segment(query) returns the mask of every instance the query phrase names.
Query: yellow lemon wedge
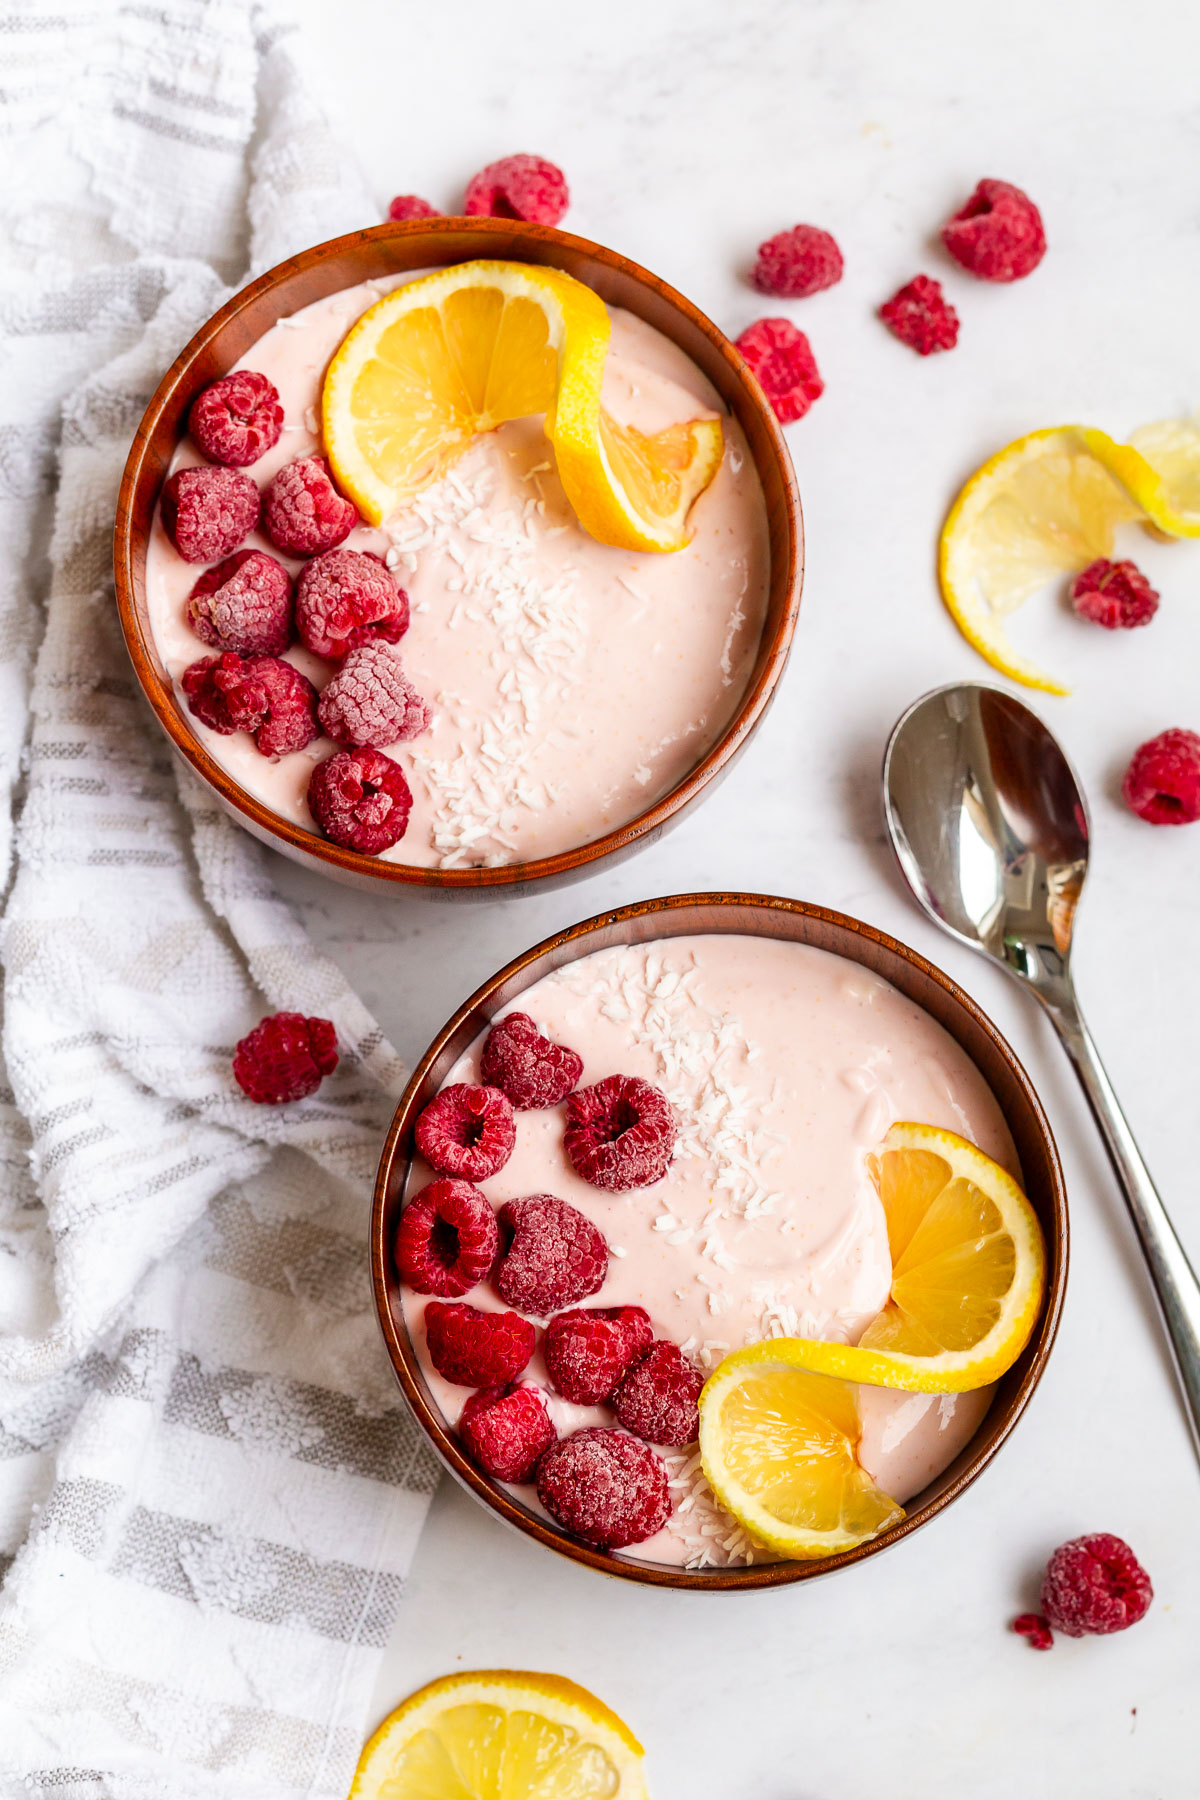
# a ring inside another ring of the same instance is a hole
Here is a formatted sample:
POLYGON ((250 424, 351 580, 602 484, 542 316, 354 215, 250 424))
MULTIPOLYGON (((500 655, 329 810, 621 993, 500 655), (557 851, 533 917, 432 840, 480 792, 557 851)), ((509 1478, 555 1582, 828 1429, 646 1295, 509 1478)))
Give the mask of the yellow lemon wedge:
POLYGON ((611 329, 604 304, 590 288, 559 271, 516 263, 476 261, 450 267, 397 288, 366 311, 343 340, 327 370, 322 393, 322 430, 334 478, 374 525, 441 475, 476 436, 517 418, 543 414, 564 490, 584 529, 602 542, 633 550, 671 552, 689 542, 688 512, 721 465, 724 438, 718 419, 694 419, 648 435, 612 419, 601 406, 601 388, 611 329))
POLYGON ((364 1748, 348 1800, 649 1800, 642 1772, 643 1748, 620 1718, 586 1689, 560 1676, 519 1671, 493 1670, 452 1675, 422 1688, 388 1716, 364 1748))

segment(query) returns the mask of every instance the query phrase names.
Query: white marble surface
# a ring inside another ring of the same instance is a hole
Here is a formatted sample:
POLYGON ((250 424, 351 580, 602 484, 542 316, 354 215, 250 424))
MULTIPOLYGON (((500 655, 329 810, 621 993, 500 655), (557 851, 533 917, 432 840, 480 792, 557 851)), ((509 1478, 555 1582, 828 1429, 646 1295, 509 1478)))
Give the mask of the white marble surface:
MULTIPOLYGON (((987 674, 940 608, 932 575, 936 528, 958 481, 988 452, 1024 429, 1080 417, 1117 432, 1195 405, 1200 236, 1195 194, 1197 14, 1188 4, 894 4, 612 0, 602 9, 536 4, 382 7, 373 0, 299 0, 316 81, 385 200, 414 190, 449 208, 476 167, 511 150, 537 150, 564 165, 576 197, 567 224, 629 253, 674 282, 734 333, 765 310, 786 310, 811 334, 828 392, 790 435, 808 521, 809 568, 796 650, 774 713, 727 784, 675 835, 617 871, 539 900, 458 909, 362 897, 278 863, 280 881, 411 1057, 477 980, 547 932, 621 900, 724 885, 792 895, 842 908, 896 933, 942 964, 988 1008, 1028 1066, 1054 1122, 1068 1176, 1075 1228, 1071 1285, 1059 1343, 1034 1404, 999 1461, 945 1517, 894 1553, 828 1581, 776 1596, 659 1596, 585 1574, 511 1536, 447 1483, 439 1494, 376 1695, 380 1714, 423 1680, 453 1668, 502 1664, 559 1670, 597 1689, 645 1738, 655 1800, 872 1800, 881 1790, 925 1800, 1175 1799, 1194 1792, 1194 1690, 1200 1667, 1199 1481, 1146 1289, 1110 1174, 1061 1053, 1015 988, 926 925, 900 888, 881 835, 876 772, 887 728, 910 699, 938 681, 987 674), (1125 1636, 1032 1652, 1004 1626, 1032 1597, 1043 1556, 1062 1538, 1098 1528, 1126 1535, 1151 1570, 1159 1595, 1149 1620, 1125 1636), (1026 184, 1044 210, 1051 248, 1039 272, 1010 289, 956 275, 936 249, 936 227, 983 174, 1026 184), (812 301, 764 307, 740 275, 760 238, 800 218, 832 228, 847 256, 844 283, 812 301), (919 268, 943 277, 964 324, 956 352, 922 362, 884 334, 871 309, 919 268)), ((1094 866, 1080 921, 1078 978, 1110 1070, 1180 1229, 1200 1256, 1195 1150, 1200 829, 1155 832, 1123 811, 1115 789, 1130 750, 1166 725, 1200 726, 1200 546, 1174 547, 1130 540, 1165 599, 1150 630, 1114 637, 1080 624, 1049 600, 1017 627, 1077 692, 1039 702, 1087 781, 1095 816, 1094 866)))

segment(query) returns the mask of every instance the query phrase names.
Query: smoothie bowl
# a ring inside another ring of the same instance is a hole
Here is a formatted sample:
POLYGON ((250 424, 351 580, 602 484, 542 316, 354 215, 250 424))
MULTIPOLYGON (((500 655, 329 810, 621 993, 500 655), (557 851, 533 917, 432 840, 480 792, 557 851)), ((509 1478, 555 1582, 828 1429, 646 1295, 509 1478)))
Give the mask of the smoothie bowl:
POLYGON ((1015 1055, 970 998, 914 952, 853 919, 796 902, 749 894, 672 897, 601 915, 536 947, 488 981, 450 1020, 423 1057, 393 1119, 377 1179, 371 1226, 372 1283, 389 1356, 408 1401, 445 1464, 486 1505, 535 1540, 596 1570, 653 1585, 722 1590, 788 1585, 872 1555, 931 1520, 978 1476, 1013 1428, 1040 1376, 1057 1327, 1066 1275, 1067 1215, 1058 1157, 1043 1111, 1015 1055))
POLYGON ((441 219, 375 227, 307 251, 252 283, 207 324, 164 377, 139 429, 122 482, 114 551, 122 626, 140 682, 175 747, 247 828, 286 854, 361 886, 389 882, 433 894, 478 894, 557 884, 631 852, 682 817, 743 748, 776 691, 794 634, 802 574, 802 525, 790 458, 770 409, 727 338, 681 296, 613 251, 548 228, 490 219, 441 219))

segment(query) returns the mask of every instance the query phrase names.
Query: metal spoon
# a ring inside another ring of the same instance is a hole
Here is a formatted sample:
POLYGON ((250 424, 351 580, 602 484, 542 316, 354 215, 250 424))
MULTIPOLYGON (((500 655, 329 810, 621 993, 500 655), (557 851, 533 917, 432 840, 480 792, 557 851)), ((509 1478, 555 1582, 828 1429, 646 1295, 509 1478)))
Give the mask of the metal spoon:
POLYGON ((1200 1451, 1200 1286, 1146 1167, 1079 1008, 1069 967, 1075 915, 1087 867, 1090 825, 1083 795, 1065 754, 1044 724, 1015 698, 986 684, 964 683, 937 689, 915 702, 896 723, 885 753, 883 773, 885 812, 892 843, 906 879, 925 911, 957 940, 997 962, 1039 999, 1062 1038, 1105 1142, 1156 1289, 1198 1455, 1200 1451))

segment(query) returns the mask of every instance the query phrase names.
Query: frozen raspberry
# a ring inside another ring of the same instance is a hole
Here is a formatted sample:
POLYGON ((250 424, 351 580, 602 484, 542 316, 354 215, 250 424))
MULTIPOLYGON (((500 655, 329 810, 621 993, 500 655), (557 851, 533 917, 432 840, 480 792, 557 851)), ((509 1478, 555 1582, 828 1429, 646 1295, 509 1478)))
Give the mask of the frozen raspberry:
POLYGON ((283 465, 266 489, 263 505, 263 531, 280 550, 293 555, 313 555, 329 550, 343 542, 360 518, 354 504, 341 496, 335 488, 325 458, 314 455, 283 465))
POLYGON ((190 563, 212 562, 230 555, 258 525, 261 505, 259 491, 251 478, 235 469, 195 465, 178 471, 166 481, 160 498, 163 524, 181 558, 190 563))
POLYGON ((1106 559, 1098 559, 1076 575, 1070 586, 1069 594, 1077 614, 1109 630, 1139 627, 1148 624, 1158 609, 1159 594, 1130 559, 1114 563, 1106 559))
POLYGON ((242 549, 201 573, 189 595, 186 609, 189 626, 202 641, 222 650, 231 650, 245 656, 277 655, 289 646, 293 633, 293 603, 291 578, 281 563, 264 552, 242 549))
POLYGON ((540 1457, 557 1437, 540 1388, 524 1384, 511 1387, 491 1387, 475 1393, 467 1401, 459 1420, 459 1432, 472 1459, 493 1479, 519 1483, 529 1481, 540 1457))
POLYGON ((342 750, 316 766, 308 784, 307 802, 320 830, 334 843, 374 856, 398 842, 405 834, 412 804, 412 794, 401 766, 375 749, 342 750))
POLYGON ((777 418, 783 423, 791 423, 805 415, 812 404, 825 391, 808 338, 786 319, 768 318, 760 320, 743 332, 736 342, 736 346, 761 387, 777 418))
POLYGON ((333 550, 314 558, 301 572, 297 588, 296 623, 302 641, 313 653, 336 661, 346 656, 350 651, 376 639, 396 644, 408 629, 410 616, 407 594, 396 585, 383 563, 372 554, 347 550, 333 550))
POLYGON ((236 370, 204 389, 190 406, 189 430, 200 451, 213 462, 237 468, 252 464, 279 441, 285 417, 278 391, 266 376, 250 370, 236 370))
POLYGON ((603 1285, 608 1269, 608 1247, 602 1234, 578 1209, 552 1195, 539 1194, 504 1203, 498 1219, 505 1246, 497 1271, 495 1285, 503 1301, 541 1318, 592 1295, 603 1285))
POLYGON ((1013 1619, 1012 1626, 1013 1631, 1027 1638, 1031 1647, 1040 1650, 1046 1650, 1053 1647, 1053 1636, 1045 1618, 1035 1613, 1024 1613, 1013 1619))
POLYGON ((533 1325, 514 1312, 483 1311, 461 1301, 444 1302, 433 1299, 425 1309, 425 1325, 429 1355, 436 1371, 453 1384, 478 1388, 505 1387, 517 1379, 532 1357, 537 1337, 533 1325))
POLYGON ((429 728, 431 711, 406 676, 397 655, 383 640, 373 639, 352 650, 322 692, 319 705, 319 717, 324 731, 339 744, 379 747, 409 740, 429 728))
POLYGON ((1006 283, 1028 276, 1043 259, 1047 243, 1039 209, 1023 191, 1007 182, 987 179, 980 181, 970 198, 942 230, 942 240, 950 254, 962 267, 983 280, 1006 283))
POLYGON ((233 1076, 249 1099, 260 1104, 280 1104, 304 1098, 316 1090, 324 1077, 336 1068, 338 1061, 336 1030, 329 1020, 285 1011, 266 1017, 237 1044, 233 1059, 233 1076))
POLYGON ((316 713, 317 695, 312 683, 290 663, 270 655, 245 659, 231 651, 197 660, 182 673, 181 682, 191 712, 213 730, 225 736, 240 730, 250 733, 263 756, 278 757, 303 749, 319 735, 316 713))
POLYGON ((608 1308, 578 1309, 561 1312, 550 1320, 544 1336, 543 1350, 547 1371, 554 1388, 565 1400, 578 1405, 594 1405, 608 1400, 631 1364, 650 1347, 653 1337, 649 1316, 639 1305, 608 1308))
POLYGON ((1072 1637, 1112 1633, 1130 1627, 1146 1614, 1154 1597, 1151 1580, 1126 1543, 1112 1534, 1100 1533, 1084 1536, 1061 1545, 1049 1559, 1041 1592, 1041 1605, 1046 1621, 1053 1629, 1072 1637))
POLYGON ((389 220, 395 222, 432 218, 442 216, 436 208, 419 196, 408 194, 395 196, 390 202, 387 215, 389 220))
POLYGON ((512 1012, 491 1029, 484 1045, 481 1060, 481 1073, 485 1081, 501 1089, 519 1110, 546 1108, 560 1103, 577 1084, 583 1072, 583 1061, 574 1051, 539 1034, 533 1020, 523 1012, 512 1012))
POLYGON ((760 245, 753 273, 754 285, 765 293, 793 299, 807 297, 836 284, 842 277, 844 265, 840 249, 831 234, 815 226, 801 224, 777 234, 760 245))
POLYGON ((957 341, 959 326, 958 316, 944 297, 940 283, 920 273, 899 289, 893 297, 879 308, 879 316, 895 336, 923 356, 953 348, 957 341))
POLYGON ((418 1293, 454 1298, 466 1293, 489 1275, 500 1249, 500 1234, 493 1209, 483 1193, 467 1182, 444 1178, 427 1185, 404 1207, 395 1241, 395 1259, 400 1278, 418 1293))
POLYGON ((543 1506, 559 1524, 598 1548, 617 1549, 652 1537, 664 1525, 672 1510, 666 1466, 649 1446, 616 1429, 588 1428, 552 1445, 544 1454, 537 1468, 537 1495, 543 1506))
POLYGON ((568 1097, 564 1150, 577 1173, 592 1185, 614 1191, 650 1185, 663 1177, 672 1158, 677 1132, 675 1116, 669 1101, 659 1089, 639 1078, 614 1075, 588 1088, 577 1090, 568 1097))
POLYGON ((675 1344, 667 1340, 657 1340, 621 1381, 614 1394, 612 1403, 620 1424, 634 1434, 657 1444, 679 1446, 692 1442, 699 1433, 698 1399, 704 1380, 675 1344))
POLYGON ((511 1103, 498 1089, 484 1085, 457 1083, 443 1089, 423 1110, 416 1124, 415 1135, 418 1152, 437 1172, 476 1182, 494 1176, 508 1162, 515 1144, 515 1125, 511 1103))
POLYGON ((1156 825, 1179 825, 1200 820, 1200 735, 1188 729, 1170 729, 1143 744, 1136 750, 1123 779, 1122 794, 1128 805, 1146 821, 1156 825))
POLYGON ((559 221, 567 209, 569 197, 566 181, 561 170, 545 159, 527 154, 516 154, 489 165, 472 178, 467 188, 463 211, 466 216, 488 216, 520 220, 552 226, 559 221))

